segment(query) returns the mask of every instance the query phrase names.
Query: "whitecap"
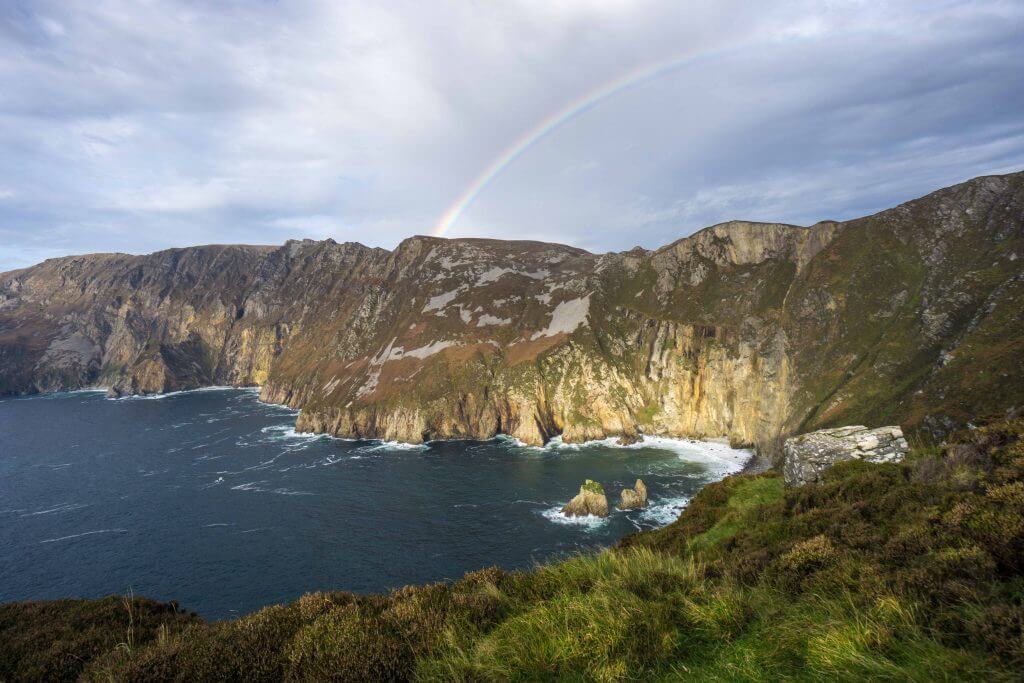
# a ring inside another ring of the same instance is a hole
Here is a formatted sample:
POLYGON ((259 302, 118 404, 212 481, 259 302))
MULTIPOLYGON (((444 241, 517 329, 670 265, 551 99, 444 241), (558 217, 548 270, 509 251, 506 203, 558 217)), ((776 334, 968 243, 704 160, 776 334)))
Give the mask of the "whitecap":
POLYGON ((266 491, 266 489, 261 486, 269 483, 265 481, 254 481, 252 482, 248 482, 231 487, 231 490, 248 491, 266 491))
POLYGON ((293 496, 316 495, 311 492, 298 491, 282 487, 276 488, 264 488, 270 484, 264 480, 259 481, 249 482, 230 487, 232 490, 272 493, 272 494, 293 496))
POLYGON ((557 505, 539 512, 542 516, 552 522, 560 524, 582 526, 589 530, 593 530, 603 526, 609 518, 592 515, 580 516, 570 516, 566 515, 561 512, 562 505, 557 505))
POLYGON ((671 523, 677 520, 679 516, 690 500, 690 496, 681 496, 681 497, 658 499, 658 501, 649 504, 648 507, 639 512, 639 518, 645 521, 650 522, 660 527, 671 523))
POLYGON ((32 512, 28 512, 19 516, 25 517, 68 512, 86 507, 90 504, 76 503, 63 503, 54 507, 32 512))
POLYGON ((501 442, 519 448, 536 448, 529 445, 515 437, 507 434, 498 434, 490 440, 492 441, 501 442))
POLYGON ((260 441, 265 442, 294 441, 310 442, 325 439, 348 441, 354 441, 350 439, 342 439, 327 433, 303 432, 298 432, 293 425, 272 425, 261 429, 260 432, 266 435, 260 441))
POLYGON ((375 441, 372 445, 361 447, 360 450, 371 452, 383 450, 425 450, 431 447, 427 444, 418 444, 395 441, 375 441))
POLYGON ((65 536, 40 541, 40 544, 49 543, 72 539, 87 536, 98 534, 113 533, 127 533, 127 529, 119 528, 117 529, 103 529, 65 536))
POLYGON ((108 400, 122 401, 139 400, 157 400, 180 395, 193 393, 225 391, 238 389, 235 387, 218 385, 212 386, 154 394, 134 394, 114 397, 110 397, 108 400))
POLYGON ((628 444, 618 444, 618 436, 578 443, 564 443, 560 434, 546 444, 542 450, 575 451, 596 446, 621 449, 637 449, 650 448, 675 452, 682 460, 706 465, 717 474, 723 476, 740 471, 753 455, 753 451, 749 449, 738 449, 721 442, 644 435, 639 442, 628 444))

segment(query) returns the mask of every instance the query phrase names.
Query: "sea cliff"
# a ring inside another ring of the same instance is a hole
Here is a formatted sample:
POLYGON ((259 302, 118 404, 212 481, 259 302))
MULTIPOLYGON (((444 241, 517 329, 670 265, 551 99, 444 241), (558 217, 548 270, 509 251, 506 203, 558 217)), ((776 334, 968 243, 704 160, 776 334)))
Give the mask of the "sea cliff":
POLYGON ((261 398, 299 408, 298 429, 412 442, 446 438, 488 438, 502 432, 534 445, 560 434, 566 442, 641 434, 720 438, 776 454, 784 437, 825 426, 900 423, 905 429, 944 434, 977 415, 998 415, 1024 403, 1024 330, 1019 303, 1024 297, 1024 174, 978 178, 865 218, 804 227, 736 221, 713 226, 662 248, 596 255, 568 246, 535 242, 412 237, 391 251, 350 243, 292 241, 282 246, 210 246, 168 250, 149 255, 99 254, 52 259, 31 268, 0 274, 0 393, 21 394, 103 386, 114 394, 163 392, 215 384, 261 386, 261 398))

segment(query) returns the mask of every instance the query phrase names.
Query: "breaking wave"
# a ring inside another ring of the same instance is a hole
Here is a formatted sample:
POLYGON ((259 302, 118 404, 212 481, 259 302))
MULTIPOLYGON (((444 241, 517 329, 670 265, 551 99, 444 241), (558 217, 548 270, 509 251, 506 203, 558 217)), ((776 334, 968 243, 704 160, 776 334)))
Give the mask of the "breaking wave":
POLYGON ((580 526, 590 530, 596 529, 606 524, 609 518, 592 515, 582 516, 570 516, 566 515, 561 512, 562 505, 556 505, 539 512, 541 516, 550 521, 558 524, 580 526))

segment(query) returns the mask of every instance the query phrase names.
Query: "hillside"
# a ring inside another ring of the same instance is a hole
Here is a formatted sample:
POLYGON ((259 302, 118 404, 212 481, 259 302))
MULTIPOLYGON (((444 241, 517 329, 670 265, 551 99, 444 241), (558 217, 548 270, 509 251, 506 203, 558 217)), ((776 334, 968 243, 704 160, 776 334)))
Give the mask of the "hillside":
POLYGON ((341 592, 311 593, 288 605, 271 606, 236 621, 207 623, 175 606, 130 597, 0 605, 0 679, 161 681, 394 680, 815 680, 1019 680, 1024 657, 1024 421, 1017 419, 962 432, 945 448, 919 447, 905 463, 877 465, 854 461, 833 468, 822 482, 786 491, 777 473, 731 477, 705 488, 671 526, 625 538, 618 549, 517 572, 483 569, 454 583, 402 588, 388 595, 359 596, 341 592))
POLYGON ((19 394, 102 386, 116 394, 161 392, 213 384, 260 385, 262 399, 300 408, 299 429, 410 442, 506 433, 536 445, 560 433, 567 442, 638 433, 723 438, 771 453, 781 437, 821 426, 894 422, 940 436, 978 416, 1000 415, 1024 402, 1024 325, 1019 304, 1024 286, 1024 173, 975 179, 863 219, 803 227, 741 222, 719 224, 660 249, 596 255, 553 243, 411 237, 391 252, 351 243, 292 241, 282 247, 212 246, 169 250, 145 256, 114 254, 66 257, 0 276, 0 393, 19 394))

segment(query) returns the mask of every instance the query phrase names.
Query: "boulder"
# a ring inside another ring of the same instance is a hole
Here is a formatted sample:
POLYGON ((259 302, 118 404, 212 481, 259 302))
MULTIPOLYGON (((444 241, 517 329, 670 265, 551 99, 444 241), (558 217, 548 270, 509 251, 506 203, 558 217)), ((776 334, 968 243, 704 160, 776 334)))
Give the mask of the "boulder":
POLYGON ((798 486, 818 480, 824 471, 839 462, 856 459, 876 463, 901 462, 909 447, 899 425, 870 429, 863 426, 848 426, 821 430, 787 439, 784 446, 783 472, 786 486, 798 486))
POLYGON ((624 433, 619 436, 616 441, 616 444, 620 446, 627 446, 636 444, 642 442, 643 438, 642 434, 636 433, 624 433))
POLYGON ((579 494, 563 507, 561 512, 568 516, 584 516, 593 515, 603 517, 609 515, 609 507, 606 495, 601 484, 588 479, 580 488, 579 494))
POLYGON ((621 510, 639 509, 647 507, 647 490, 645 484, 641 479, 637 479, 635 487, 631 489, 629 488, 623 489, 621 493, 620 501, 617 507, 621 510))

